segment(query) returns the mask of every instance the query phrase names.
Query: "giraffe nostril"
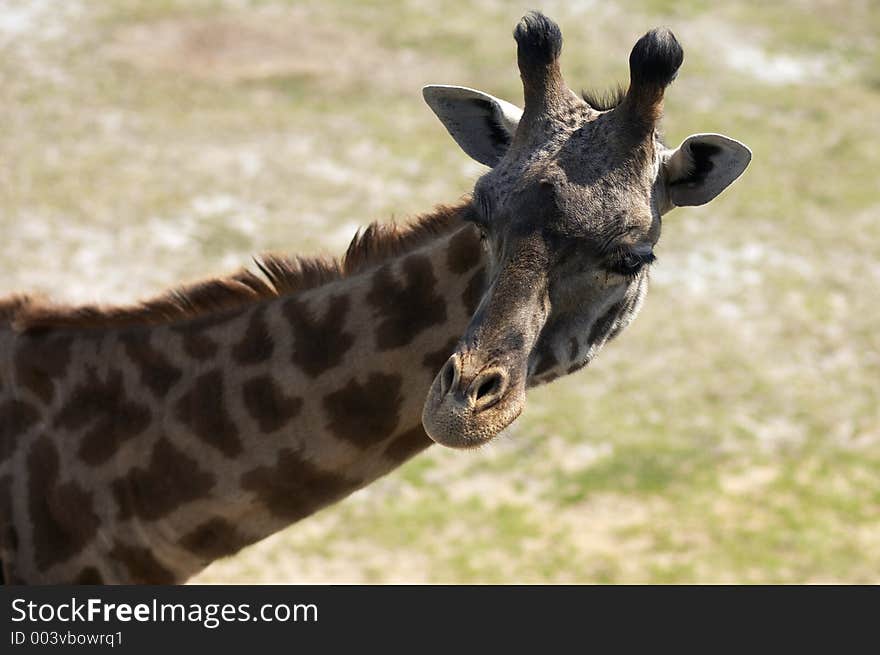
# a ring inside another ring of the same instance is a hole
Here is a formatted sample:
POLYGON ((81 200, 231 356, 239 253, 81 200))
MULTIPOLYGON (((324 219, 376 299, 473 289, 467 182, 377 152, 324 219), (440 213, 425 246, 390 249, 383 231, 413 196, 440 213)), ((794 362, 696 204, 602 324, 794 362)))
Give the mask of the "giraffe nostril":
POLYGON ((501 371, 496 369, 482 374, 475 380, 471 386, 469 395, 472 403, 476 411, 481 411, 497 403, 503 395, 506 388, 507 376, 501 371))
POLYGON ((493 377, 483 382, 480 385, 476 392, 475 400, 479 401, 482 398, 496 391, 500 386, 500 376, 493 376, 493 377))
POLYGON ((453 355, 447 361, 440 374, 441 392, 441 397, 446 395, 457 383, 460 376, 460 366, 457 355, 453 355))

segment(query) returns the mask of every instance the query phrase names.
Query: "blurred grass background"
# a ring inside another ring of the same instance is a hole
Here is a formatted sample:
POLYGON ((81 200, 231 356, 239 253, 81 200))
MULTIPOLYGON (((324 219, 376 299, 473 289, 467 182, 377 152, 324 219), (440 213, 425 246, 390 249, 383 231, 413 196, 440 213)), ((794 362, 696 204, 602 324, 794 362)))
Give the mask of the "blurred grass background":
MULTIPOLYGON (((639 35, 655 25, 670 25, 685 48, 685 65, 667 96, 665 130, 670 146, 694 132, 723 132, 750 145, 754 163, 735 187, 705 208, 678 210, 666 218, 651 292, 638 321, 586 371, 531 393, 527 410, 507 435, 476 453, 432 449, 353 497, 203 572, 200 582, 880 582, 880 294, 880 137, 880 12, 873 0, 714 3, 703 0, 549 1, 539 7, 560 23, 566 40, 563 69, 570 86, 604 88, 626 80, 628 51, 639 35)), ((373 219, 402 218, 469 191, 482 168, 465 158, 422 102, 419 90, 424 83, 461 83, 521 102, 511 29, 528 6, 516 2, 157 0, 84 1, 4 0, 0 3, 0 293, 42 290, 67 301, 130 300, 179 281, 237 268, 262 249, 341 252, 357 226, 373 219)))

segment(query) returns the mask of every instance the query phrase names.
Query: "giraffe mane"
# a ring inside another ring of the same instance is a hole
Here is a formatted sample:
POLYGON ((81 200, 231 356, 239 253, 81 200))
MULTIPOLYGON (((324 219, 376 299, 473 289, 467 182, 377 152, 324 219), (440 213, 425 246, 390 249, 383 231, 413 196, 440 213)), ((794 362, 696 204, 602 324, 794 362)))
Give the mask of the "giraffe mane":
POLYGON ((581 95, 584 101, 597 111, 607 111, 616 108, 624 100, 626 93, 626 89, 619 85, 618 86, 604 90, 586 89, 582 90, 581 95))
POLYGON ((88 329, 157 325, 189 320, 234 311, 263 300, 290 295, 357 274, 379 265, 387 260, 418 248, 434 239, 459 227, 472 210, 468 196, 456 205, 439 205, 432 212, 419 216, 404 224, 374 222, 357 231, 342 258, 290 256, 268 253, 253 258, 259 273, 244 269, 223 277, 212 278, 173 288, 157 296, 129 305, 69 305, 53 303, 39 296, 17 295, 0 298, 0 326, 7 325, 20 332, 30 332, 55 328, 88 329))

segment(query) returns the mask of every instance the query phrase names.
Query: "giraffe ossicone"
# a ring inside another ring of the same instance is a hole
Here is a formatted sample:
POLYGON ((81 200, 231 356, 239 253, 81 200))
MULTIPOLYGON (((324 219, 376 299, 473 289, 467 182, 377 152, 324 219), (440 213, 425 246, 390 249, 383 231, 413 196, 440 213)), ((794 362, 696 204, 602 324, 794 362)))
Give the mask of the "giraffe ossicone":
POLYGON ((357 234, 342 260, 263 257, 258 270, 193 284, 131 307, 62 307, 22 295, 0 300, 0 559, 6 581, 26 583, 181 583, 212 562, 304 518, 381 476, 433 443, 467 449, 491 440, 523 411, 527 389, 580 369, 633 320, 644 298, 661 216, 676 206, 704 204, 741 175, 751 156, 746 146, 721 135, 697 134, 670 150, 656 137, 663 96, 682 62, 682 50, 669 30, 653 30, 640 39, 631 53, 629 90, 605 104, 578 96, 566 86, 558 66, 563 41, 558 26, 541 14, 528 14, 514 30, 525 101, 523 109, 477 90, 448 86, 426 86, 424 98, 465 152, 490 167, 468 197, 403 226, 374 224, 357 234))

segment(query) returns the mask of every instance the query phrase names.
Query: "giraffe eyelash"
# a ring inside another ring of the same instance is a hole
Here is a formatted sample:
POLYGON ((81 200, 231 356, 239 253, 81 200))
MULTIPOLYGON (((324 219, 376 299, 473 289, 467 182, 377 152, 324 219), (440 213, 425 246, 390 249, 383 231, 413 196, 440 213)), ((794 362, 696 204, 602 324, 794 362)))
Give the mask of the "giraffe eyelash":
POLYGON ((630 250, 623 250, 615 253, 609 261, 606 267, 607 271, 630 278, 634 278, 642 270, 644 266, 654 263, 657 259, 653 252, 638 253, 630 250))
POLYGON ((491 217, 491 204, 488 198, 482 193, 475 194, 473 201, 478 217, 475 217, 473 222, 484 225, 482 227, 487 227, 491 217))
POLYGON ((476 211, 472 212, 465 220, 471 223, 478 229, 481 242, 487 241, 489 226, 489 215, 490 208, 488 202, 483 195, 479 195, 474 198, 473 202, 476 211))

